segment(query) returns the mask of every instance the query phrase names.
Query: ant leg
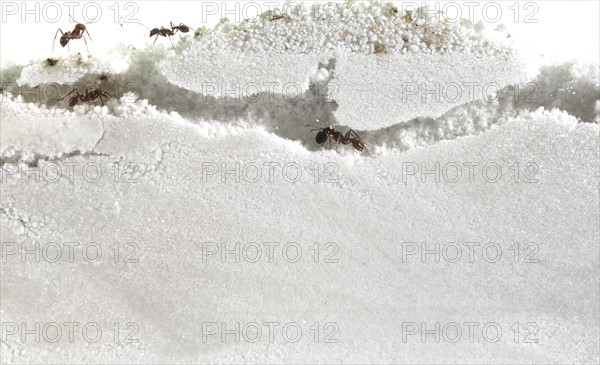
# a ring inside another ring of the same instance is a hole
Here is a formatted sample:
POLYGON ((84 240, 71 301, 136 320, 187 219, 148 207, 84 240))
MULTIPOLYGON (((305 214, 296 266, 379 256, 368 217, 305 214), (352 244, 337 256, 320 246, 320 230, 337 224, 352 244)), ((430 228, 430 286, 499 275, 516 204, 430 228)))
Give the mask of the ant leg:
POLYGON ((93 40, 88 30, 86 28, 86 32, 90 38, 90 40, 93 40))
POLYGON ((78 93, 77 89, 72 90, 70 93, 67 94, 62 98, 57 101, 61 101, 63 100, 73 93, 76 92, 78 93))
POLYGON ((85 36, 82 37, 85 43, 87 52, 89 56, 89 50, 87 42, 85 36))
POLYGON ((376 158, 372 156, 367 148, 365 147, 364 149, 367 154, 372 158, 376 158))
POLYGON ((175 50, 175 48, 172 40, 172 36, 170 36, 168 37, 172 45, 173 50, 175 50))
POLYGON ((157 34, 155 38, 155 42, 154 40, 153 45, 155 44, 158 38, 158 36, 161 34, 157 34))
POLYGON ((61 36, 65 34, 64 33, 59 27, 56 33, 54 38, 53 43, 52 51, 54 51, 56 38, 57 38, 59 30, 61 32, 61 36))
POLYGON ((101 100, 102 102, 102 97, 106 98, 108 97, 112 97, 112 98, 116 99, 116 97, 109 93, 105 91, 101 91, 101 100))
POLYGON ((357 138, 361 140, 363 139, 352 129, 350 129, 346 134, 345 138, 346 137, 348 139, 352 137, 357 138))

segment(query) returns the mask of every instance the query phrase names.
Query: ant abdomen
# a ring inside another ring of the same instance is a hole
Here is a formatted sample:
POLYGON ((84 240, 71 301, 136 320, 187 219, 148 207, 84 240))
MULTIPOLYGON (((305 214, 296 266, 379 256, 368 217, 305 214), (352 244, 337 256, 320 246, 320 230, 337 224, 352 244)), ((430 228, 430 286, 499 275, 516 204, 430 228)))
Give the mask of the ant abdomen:
POLYGON ((365 147, 363 143, 361 141, 355 140, 352 143, 354 148, 357 150, 362 152, 363 151, 365 147))
POLYGON ((316 140, 317 144, 321 144, 321 145, 325 143, 326 142, 328 137, 326 133, 322 131, 319 131, 316 136, 316 140))

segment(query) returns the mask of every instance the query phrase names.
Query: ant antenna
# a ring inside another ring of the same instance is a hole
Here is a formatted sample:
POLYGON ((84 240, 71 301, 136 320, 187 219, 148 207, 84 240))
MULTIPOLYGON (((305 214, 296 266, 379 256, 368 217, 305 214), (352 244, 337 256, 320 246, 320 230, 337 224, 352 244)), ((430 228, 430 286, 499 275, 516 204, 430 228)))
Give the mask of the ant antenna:
MULTIPOLYGON (((142 23, 138 21, 138 22, 133 23, 133 24, 137 24, 142 26, 148 30, 150 31, 151 29, 146 26, 142 23)), ((131 24, 130 22, 129 24, 131 24)))
POLYGON ((318 130, 322 130, 326 128, 322 127, 318 127, 311 125, 308 124, 305 126, 315 128, 310 131, 312 132, 318 130))
POLYGON ((87 25, 91 24, 91 22, 85 23, 80 22, 74 19, 74 18, 69 12, 69 17, 71 21, 76 23, 81 24, 87 25))
POLYGON ((57 101, 61 101, 65 99, 72 94, 78 90, 75 89, 73 90, 67 94, 62 98, 57 101))
MULTIPOLYGON (((141 26, 148 30, 150 32, 152 32, 153 29, 151 29, 146 26, 142 23, 138 21, 139 22, 132 23, 134 24, 140 25, 141 26)), ((130 24, 131 24, 131 23, 127 23, 130 24)), ((154 28, 157 29, 159 28, 154 28)))
POLYGON ((367 145, 369 148, 373 148, 372 147, 371 145, 366 143, 367 142, 362 141, 362 142, 365 146, 365 151, 371 158, 375 159, 377 157, 372 156, 369 151, 369 149, 367 149, 367 145))

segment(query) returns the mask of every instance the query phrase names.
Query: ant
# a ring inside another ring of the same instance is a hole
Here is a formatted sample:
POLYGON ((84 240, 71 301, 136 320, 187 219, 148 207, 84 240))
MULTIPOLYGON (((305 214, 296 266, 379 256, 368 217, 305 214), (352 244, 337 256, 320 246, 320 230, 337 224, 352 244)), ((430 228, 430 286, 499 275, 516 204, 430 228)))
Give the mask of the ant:
POLYGON ((88 102, 98 99, 100 100, 101 106, 104 106, 104 99, 110 97, 115 97, 108 93, 109 92, 104 91, 100 88, 90 91, 90 88, 86 88, 83 94, 76 89, 73 90, 60 100, 67 98, 70 94, 76 93, 69 100, 69 106, 72 107, 76 105, 79 101, 88 102))
POLYGON ((53 52, 54 50, 55 42, 59 31, 62 34, 59 40, 60 45, 64 48, 72 40, 84 38, 83 39, 86 45, 86 48, 89 54, 88 45, 83 32, 87 33, 91 40, 92 40, 91 36, 87 30, 85 24, 77 23, 72 31, 63 32, 60 28, 56 31, 55 37, 53 41, 53 52))
POLYGON ((355 149, 361 152, 364 151, 371 157, 374 158, 369 152, 365 145, 367 145, 362 139, 354 130, 350 129, 345 135, 340 132, 336 131, 330 127, 323 128, 310 125, 305 125, 308 127, 312 127, 311 132, 318 130, 320 131, 317 134, 315 139, 318 144, 322 146, 329 140, 331 149, 331 140, 333 140, 339 144, 352 144, 355 149))
POLYGON ((159 36, 168 37, 171 42, 174 50, 175 48, 171 38, 174 36, 177 31, 184 33, 188 33, 190 30, 190 28, 182 23, 176 26, 175 26, 172 21, 170 23, 171 29, 166 28, 162 27, 160 29, 156 28, 150 30, 150 37, 156 36, 154 43, 155 44, 159 36))

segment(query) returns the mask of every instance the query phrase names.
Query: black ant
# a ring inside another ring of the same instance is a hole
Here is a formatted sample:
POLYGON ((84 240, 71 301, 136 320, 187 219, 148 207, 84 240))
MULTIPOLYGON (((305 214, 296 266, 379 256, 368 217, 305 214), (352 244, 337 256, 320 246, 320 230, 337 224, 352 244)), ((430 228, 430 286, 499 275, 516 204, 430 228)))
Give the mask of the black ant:
POLYGON ((104 99, 111 97, 115 97, 108 93, 109 92, 103 91, 100 87, 94 90, 90 90, 88 87, 82 95, 76 88, 60 100, 67 98, 70 94, 76 93, 69 100, 69 106, 72 107, 76 105, 79 101, 88 102, 98 99, 100 100, 101 106, 104 106, 104 99))
POLYGON ((367 145, 362 139, 354 130, 350 129, 345 135, 340 132, 336 131, 332 127, 327 127, 323 128, 310 125, 305 126, 315 128, 310 131, 313 132, 319 130, 317 134, 315 139, 318 144, 322 146, 329 140, 331 149, 331 140, 345 145, 350 144, 357 150, 361 152, 364 151, 371 157, 374 158, 369 152, 365 145, 367 145))
POLYGON ((92 40, 91 36, 87 30, 85 24, 77 23, 72 31, 63 32, 60 28, 56 31, 55 37, 53 41, 53 52, 54 50, 55 42, 59 31, 62 34, 59 40, 60 45, 64 48, 72 40, 84 38, 83 39, 86 45, 86 48, 89 54, 89 50, 87 42, 83 33, 87 33, 91 40, 92 40))
POLYGON ((173 31, 177 30, 183 33, 188 33, 190 30, 190 28, 182 23, 179 24, 181 25, 175 26, 171 21, 170 24, 173 31))
POLYGON ((174 45, 172 41, 172 38, 175 34, 178 31, 182 33, 188 33, 190 30, 190 28, 182 23, 179 24, 181 25, 175 26, 172 21, 170 23, 171 29, 165 28, 163 27, 150 30, 150 37, 156 36, 154 43, 155 44, 159 36, 168 37, 171 42, 173 49, 175 49, 174 45))

